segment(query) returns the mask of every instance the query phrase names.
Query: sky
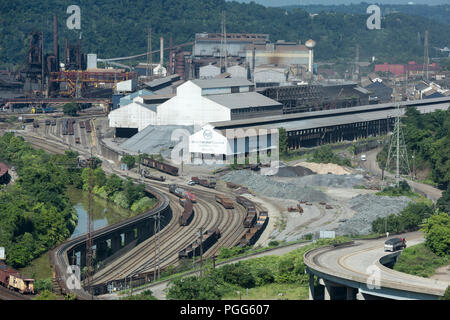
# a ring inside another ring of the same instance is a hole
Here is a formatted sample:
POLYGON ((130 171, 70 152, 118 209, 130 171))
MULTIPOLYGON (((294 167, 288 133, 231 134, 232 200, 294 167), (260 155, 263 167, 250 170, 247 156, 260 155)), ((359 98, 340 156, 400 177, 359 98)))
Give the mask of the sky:
POLYGON ((274 6, 297 5, 319 4, 330 5, 335 5, 357 3, 365 2, 369 3, 390 4, 407 4, 410 2, 417 4, 427 4, 431 5, 446 4, 450 4, 450 0, 371 0, 310 0, 233 0, 235 1, 247 3, 253 1, 259 4, 267 6, 274 6))

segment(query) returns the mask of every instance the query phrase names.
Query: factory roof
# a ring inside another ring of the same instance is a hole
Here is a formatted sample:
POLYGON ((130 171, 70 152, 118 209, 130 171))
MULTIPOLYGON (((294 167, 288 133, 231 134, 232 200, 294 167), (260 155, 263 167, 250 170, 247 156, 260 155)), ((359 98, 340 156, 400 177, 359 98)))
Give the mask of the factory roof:
POLYGON ((149 82, 145 82, 144 85, 150 88, 154 88, 166 84, 168 85, 172 83, 172 82, 180 79, 180 77, 178 74, 174 74, 166 77, 160 78, 155 79, 149 82))
POLYGON ((282 104, 265 96, 255 92, 244 92, 246 93, 241 93, 227 94, 206 96, 204 97, 224 106, 230 109, 239 109, 253 107, 276 106, 281 106, 282 104))
POLYGON ((157 112, 157 106, 160 104, 146 104, 136 101, 135 103, 138 105, 143 107, 154 112, 157 112))
MULTIPOLYGON (((345 108, 308 112, 297 113, 255 118, 216 122, 210 123, 216 128, 249 127, 259 125, 257 126, 273 123, 279 124, 279 123, 304 119, 317 118, 328 118, 336 114, 346 113, 349 117, 362 112, 366 112, 366 113, 378 111, 380 109, 391 109, 395 108, 395 104, 391 102, 390 103, 386 103, 345 108)), ((408 105, 410 107, 415 107, 419 108, 423 105, 436 105, 434 106, 448 105, 449 97, 441 97, 432 99, 408 101, 397 102, 400 106, 400 107, 408 105)))
MULTIPOLYGON (((246 127, 246 129, 256 129, 254 130, 263 129, 274 129, 283 128, 287 131, 294 131, 329 127, 333 126, 350 124, 354 123, 371 121, 390 118, 404 115, 405 109, 391 109, 369 112, 363 112, 355 114, 330 116, 321 118, 303 119, 295 121, 289 121, 246 127)), ((449 106, 448 106, 447 102, 436 106, 423 106, 416 108, 422 113, 432 112, 437 109, 442 110, 447 110, 449 106)), ((246 133, 241 133, 242 136, 249 135, 246 133)), ((221 132, 225 133, 226 129, 222 129, 221 132)), ((211 126, 215 126, 212 122, 211 126)), ((253 131, 246 131, 249 132, 253 131)))
POLYGON ((241 78, 225 78, 221 79, 215 78, 217 79, 212 79, 204 80, 200 79, 192 80, 192 82, 203 89, 214 88, 219 88, 239 86, 253 86, 253 83, 245 79, 241 78))

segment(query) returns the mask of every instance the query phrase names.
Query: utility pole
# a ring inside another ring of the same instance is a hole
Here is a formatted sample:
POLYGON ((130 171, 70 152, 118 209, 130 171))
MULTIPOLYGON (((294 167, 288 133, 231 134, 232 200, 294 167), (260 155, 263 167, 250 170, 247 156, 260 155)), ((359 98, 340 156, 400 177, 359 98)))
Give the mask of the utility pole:
MULTIPOLYGON (((92 227, 92 219, 93 215, 92 210, 92 193, 94 180, 93 173, 94 167, 95 165, 93 161, 90 161, 89 164, 88 190, 88 212, 87 223, 86 238, 87 236, 86 243, 86 272, 85 279, 86 287, 87 291, 91 294, 91 298, 93 299, 93 294, 91 286, 91 280, 93 269, 93 250, 92 227)), ((91 160, 92 158, 92 147, 91 149, 91 160)))
POLYGON ((202 261, 203 249, 202 243, 203 233, 203 227, 200 227, 199 230, 200 252, 200 277, 202 277, 202 265, 203 259, 202 261))

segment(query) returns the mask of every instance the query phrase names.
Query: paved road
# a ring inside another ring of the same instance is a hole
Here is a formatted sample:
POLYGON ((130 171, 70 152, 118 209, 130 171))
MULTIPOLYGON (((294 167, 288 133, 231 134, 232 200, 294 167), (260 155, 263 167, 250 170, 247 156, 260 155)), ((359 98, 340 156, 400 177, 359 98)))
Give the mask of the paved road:
MULTIPOLYGON (((433 201, 437 201, 442 195, 442 191, 432 186, 426 184, 420 183, 407 179, 406 179, 409 184, 415 191, 420 193, 433 201)), ((382 170, 379 167, 376 161, 376 156, 381 149, 382 148, 377 148, 366 153, 367 160, 364 162, 362 162, 362 166, 372 173, 381 177, 382 170)), ((394 178, 396 176, 389 173, 390 172, 385 172, 385 176, 394 178)))
MULTIPOLYGON (((333 276, 366 284, 369 278, 373 273, 373 269, 379 270, 380 279, 380 286, 383 288, 389 288, 413 292, 417 292, 438 295, 443 295, 446 289, 450 284, 450 278, 446 281, 442 281, 410 275, 390 269, 380 264, 379 261, 383 256, 390 254, 390 252, 384 252, 384 243, 386 239, 382 239, 366 241, 356 241, 356 246, 351 246, 337 249, 321 248, 311 251, 305 258, 305 263, 312 269, 333 276)), ((407 238, 407 245, 410 246, 426 241, 420 232, 412 232, 400 236, 407 238)))

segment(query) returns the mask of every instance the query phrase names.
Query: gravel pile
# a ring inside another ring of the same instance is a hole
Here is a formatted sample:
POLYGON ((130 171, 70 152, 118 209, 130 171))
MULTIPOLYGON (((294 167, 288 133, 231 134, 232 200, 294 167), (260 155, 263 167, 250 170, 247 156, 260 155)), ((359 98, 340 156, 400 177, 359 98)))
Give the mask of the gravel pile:
POLYGON ((274 180, 272 177, 253 173, 254 172, 243 170, 233 171, 223 176, 221 179, 228 182, 231 182, 242 185, 256 192, 265 196, 285 199, 302 200, 313 202, 326 202, 330 200, 323 192, 310 188, 303 184, 298 184, 296 181, 287 183, 274 180))
POLYGON ((295 183, 299 186, 314 186, 323 187, 346 188, 351 188, 356 185, 361 185, 365 184, 365 178, 361 175, 344 175, 326 174, 320 175, 322 174, 316 174, 312 175, 306 176, 296 179, 295 183))
POLYGON ((356 211, 355 215, 337 228, 336 233, 340 235, 358 235, 369 234, 371 231, 372 222, 378 218, 384 218, 391 214, 397 214, 405 208, 411 200, 407 197, 398 197, 378 196, 371 194, 367 194, 363 195, 359 195, 353 198, 348 202, 352 210, 356 211))

